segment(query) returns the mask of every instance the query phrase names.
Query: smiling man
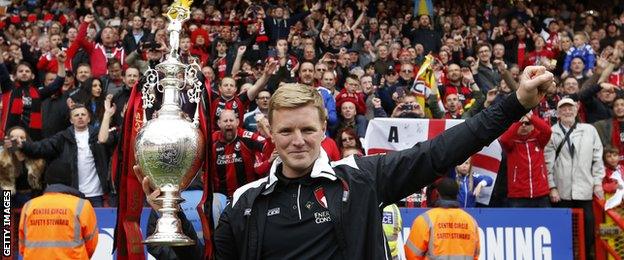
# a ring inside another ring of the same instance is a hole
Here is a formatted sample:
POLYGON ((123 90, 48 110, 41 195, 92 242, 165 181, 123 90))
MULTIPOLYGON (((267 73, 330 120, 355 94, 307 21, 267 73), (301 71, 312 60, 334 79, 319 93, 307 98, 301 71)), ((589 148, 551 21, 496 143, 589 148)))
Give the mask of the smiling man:
POLYGON ((232 202, 221 217, 215 236, 217 258, 230 259, 238 258, 243 259, 259 258, 266 259, 301 258, 334 259, 382 259, 388 257, 386 245, 380 223, 380 209, 395 202, 439 178, 447 170, 494 140, 513 122, 526 113, 527 109, 535 106, 545 91, 544 86, 552 82, 552 74, 544 73, 543 68, 530 67, 525 73, 521 89, 505 101, 485 111, 430 141, 417 144, 412 148, 382 156, 352 157, 330 164, 326 154, 320 147, 326 125, 322 99, 314 89, 300 85, 288 85, 280 87, 273 96, 269 106, 269 116, 272 138, 280 158, 274 162, 269 176, 238 189, 234 194, 232 202))
MULTIPOLYGON (((597 131, 591 124, 577 122, 578 104, 570 98, 562 98, 557 105, 557 114, 559 122, 551 127, 552 135, 544 150, 544 156, 548 172, 548 183, 550 190, 550 199, 554 206, 564 208, 581 208, 584 213, 584 227, 586 234, 594 234, 594 218, 592 208, 592 200, 594 195, 600 199, 603 199, 602 181, 605 174, 602 157, 603 147, 597 131)), ((593 236, 585 236, 585 243, 586 252, 591 252, 593 247, 593 236)))
MULTIPOLYGON (((273 162, 269 176, 243 186, 235 192, 231 202, 221 216, 214 236, 216 259, 386 259, 390 256, 381 225, 381 209, 411 194, 441 177, 450 169, 490 143, 538 103, 553 80, 553 76, 542 67, 528 67, 522 77, 519 89, 503 101, 439 135, 435 139, 417 144, 412 148, 383 155, 359 157, 349 157, 331 164, 321 145, 326 128, 326 116, 322 98, 314 88, 297 84, 284 84, 273 94, 269 106, 268 118, 270 122, 272 140, 280 157, 273 162)), ((148 195, 150 206, 157 208, 154 199, 159 192, 150 190, 148 183, 144 178, 144 190, 148 195)), ((179 254, 183 249, 174 249, 179 254)))

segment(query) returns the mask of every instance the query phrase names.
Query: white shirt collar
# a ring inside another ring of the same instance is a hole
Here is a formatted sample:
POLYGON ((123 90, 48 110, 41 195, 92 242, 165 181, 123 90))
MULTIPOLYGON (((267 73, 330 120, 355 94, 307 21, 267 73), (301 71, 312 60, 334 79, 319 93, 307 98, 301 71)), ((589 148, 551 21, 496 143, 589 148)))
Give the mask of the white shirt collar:
MULTIPOLYGON (((335 172, 331 165, 327 154, 321 146, 319 156, 314 163, 310 176, 314 178, 324 177, 333 181, 337 179, 335 172)), ((266 186, 266 193, 270 193, 272 191, 273 187, 272 187, 276 182, 278 180, 276 175, 278 166, 284 162, 278 157, 274 161, 271 167, 270 172, 268 178, 268 182, 266 186)))

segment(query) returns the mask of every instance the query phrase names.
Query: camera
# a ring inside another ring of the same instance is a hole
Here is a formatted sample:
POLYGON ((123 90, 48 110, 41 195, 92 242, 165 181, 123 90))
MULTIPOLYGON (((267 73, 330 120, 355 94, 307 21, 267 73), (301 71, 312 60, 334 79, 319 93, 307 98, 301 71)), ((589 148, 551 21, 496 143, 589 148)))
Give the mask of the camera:
POLYGON ((17 139, 12 139, 11 142, 12 143, 11 147, 8 148, 8 152, 11 153, 16 152, 18 148, 18 144, 17 139))
POLYGON ((410 111, 414 109, 414 105, 410 104, 403 104, 401 108, 402 110, 406 110, 410 111))

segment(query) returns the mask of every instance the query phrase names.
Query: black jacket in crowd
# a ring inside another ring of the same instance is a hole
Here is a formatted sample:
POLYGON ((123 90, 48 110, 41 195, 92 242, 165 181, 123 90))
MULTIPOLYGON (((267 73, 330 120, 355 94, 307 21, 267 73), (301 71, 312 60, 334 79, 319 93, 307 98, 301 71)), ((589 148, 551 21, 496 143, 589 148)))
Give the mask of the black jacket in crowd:
MULTIPOLYGON (((434 139, 416 144, 412 148, 383 155, 352 157, 330 164, 324 152, 316 161, 310 176, 323 186, 340 257, 344 259, 389 259, 389 254, 381 224, 381 211, 387 205, 392 204, 424 187, 448 172, 450 168, 456 166, 500 136, 512 123, 528 112, 519 102, 515 94, 511 94, 508 98, 445 132, 434 139)), ((274 165, 269 176, 246 185, 236 191, 232 201, 221 216, 214 237, 217 259, 258 259, 262 257, 263 239, 267 218, 267 202, 275 197, 274 189, 279 181, 274 170, 281 167, 274 165)))
MULTIPOLYGON (((586 118, 587 123, 594 123, 601 120, 613 118, 612 108, 612 104, 605 103, 600 100, 597 96, 598 92, 602 89, 599 84, 595 84, 587 89, 586 91, 581 91, 579 94, 579 98, 582 102, 585 108, 586 118)), ((622 95, 621 91, 618 90, 618 95, 622 95)))
POLYGON ((271 16, 267 16, 264 20, 264 26, 266 31, 269 38, 269 46, 275 46, 278 39, 283 39, 288 38, 290 27, 294 26, 296 22, 302 20, 312 13, 309 11, 305 11, 293 15, 287 19, 277 19, 271 16))
POLYGON ((420 28, 414 29, 410 32, 410 38, 413 45, 422 44, 424 48, 424 53, 427 54, 430 52, 434 52, 437 53, 441 47, 442 43, 441 42, 441 36, 438 31, 427 28, 420 28))
MULTIPOLYGON (((22 150, 26 156, 45 159, 49 163, 55 160, 60 160, 71 165, 71 174, 72 178, 71 183, 71 187, 79 189, 79 185, 77 158, 77 146, 74 127, 72 126, 48 138, 35 142, 24 142, 22 150)), ((89 145, 94 158, 97 173, 104 193, 109 193, 109 182, 108 167, 110 155, 106 146, 97 142, 98 130, 89 126, 89 145)))
POLYGON ((69 96, 69 91, 64 93, 55 95, 44 100, 43 101, 41 106, 42 114, 42 132, 43 138, 47 138, 52 136, 55 134, 64 130, 71 125, 69 118, 69 109, 67 105, 67 99, 69 96))

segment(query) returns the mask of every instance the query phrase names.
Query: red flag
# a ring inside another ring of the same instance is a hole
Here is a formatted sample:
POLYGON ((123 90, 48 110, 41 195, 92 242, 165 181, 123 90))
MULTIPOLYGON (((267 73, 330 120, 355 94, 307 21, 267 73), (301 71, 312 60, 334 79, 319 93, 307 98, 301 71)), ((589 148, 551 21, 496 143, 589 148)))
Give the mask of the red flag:
POLYGON ((122 160, 115 165, 114 169, 121 169, 120 178, 120 186, 118 191, 119 199, 117 222, 115 234, 115 241, 117 252, 117 259, 141 260, 145 259, 144 248, 142 242, 142 236, 139 223, 144 200, 144 196, 141 184, 137 178, 132 168, 135 164, 134 146, 137 134, 143 124, 143 110, 138 81, 132 88, 124 118, 121 144, 122 160))

